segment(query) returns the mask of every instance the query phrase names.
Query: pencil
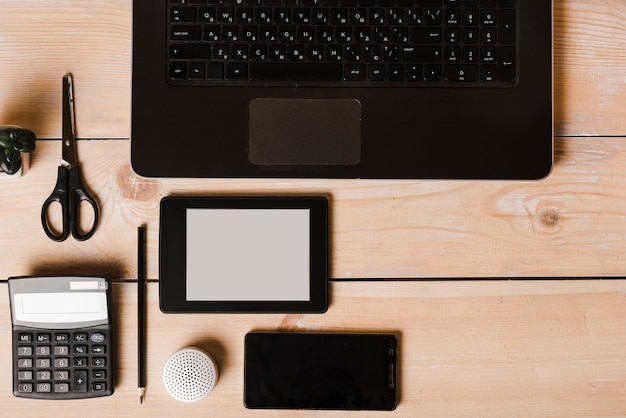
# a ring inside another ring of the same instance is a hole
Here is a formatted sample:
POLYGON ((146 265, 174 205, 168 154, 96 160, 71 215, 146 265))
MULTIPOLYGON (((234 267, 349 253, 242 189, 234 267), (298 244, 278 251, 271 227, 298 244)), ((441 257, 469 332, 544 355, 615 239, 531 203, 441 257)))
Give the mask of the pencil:
POLYGON ((145 392, 145 305, 145 227, 141 225, 138 229, 138 258, 137 260, 138 266, 137 270, 138 274, 137 280, 138 286, 138 371, 138 383, 140 402, 142 404, 145 392))

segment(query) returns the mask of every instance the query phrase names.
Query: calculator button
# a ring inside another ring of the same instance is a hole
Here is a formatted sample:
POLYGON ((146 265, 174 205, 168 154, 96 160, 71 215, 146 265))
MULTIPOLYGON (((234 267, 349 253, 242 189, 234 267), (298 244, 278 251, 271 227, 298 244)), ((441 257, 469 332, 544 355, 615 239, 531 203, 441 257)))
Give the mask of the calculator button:
POLYGON ((54 379, 57 380, 69 380, 69 371, 66 371, 63 370, 59 371, 55 371, 54 374, 54 379))
POLYGON ((24 346, 22 347, 18 347, 18 356, 31 356, 33 351, 32 352, 32 347, 28 346, 24 346))
POLYGON ((67 346, 55 346, 54 349, 54 355, 68 355, 69 353, 69 347, 67 346))
POLYGON ((74 358, 73 361, 73 366, 76 367, 87 367, 87 359, 85 358, 74 358))
POLYGON ((49 383, 37 383, 36 386, 36 392, 42 393, 46 393, 51 392, 51 384, 49 383))
POLYGON ((51 352, 50 350, 50 346, 37 346, 35 349, 35 354, 38 356, 49 356, 51 352))
POLYGON ((33 375, 32 371, 21 371, 19 372, 18 373, 18 380, 32 380, 33 376, 33 375))
POLYGON ((93 391, 98 392, 106 391, 106 383, 102 382, 97 382, 99 383, 94 383, 92 387, 93 389, 93 391))
POLYGON ((58 393, 62 393, 69 392, 69 384, 67 383, 55 383, 54 391, 58 393))
POLYGON ((36 371, 36 379, 39 380, 51 380, 51 372, 49 371, 36 371))
POLYGON ((97 354, 102 355, 106 353, 106 349, 105 346, 92 346, 91 351, 92 354, 97 354))
POLYGON ((54 367, 57 368, 69 367, 69 359, 67 358, 55 358, 54 361, 54 367))
POLYGON ((75 354, 87 354, 88 351, 87 346, 83 345, 76 345, 75 347, 74 345, 73 352, 75 354))
POLYGON ((78 370, 74 372, 74 391, 79 392, 83 392, 87 391, 87 371, 85 370, 78 370))
POLYGON ((19 368, 31 368, 33 364, 33 360, 28 358, 24 358, 26 359, 19 359, 17 360, 17 364, 19 368))
POLYGON ((106 366, 106 362, 105 358, 93 358, 91 364, 94 367, 104 367, 106 366))
POLYGON ((15 396, 45 399, 61 398, 66 399, 89 398, 113 393, 112 370, 108 370, 112 366, 110 356, 112 348, 109 344, 109 330, 101 328, 71 330, 63 329, 22 330, 13 332, 14 339, 13 352, 14 360, 13 389, 15 396))
POLYGON ((106 378, 106 371, 104 370, 93 370, 92 373, 92 379, 97 380, 106 378))
POLYGON ((28 393, 33 392, 33 385, 30 383, 22 383, 18 385, 18 392, 23 393, 28 393))
POLYGON ((46 359, 36 359, 35 362, 35 367, 40 368, 49 368, 51 364, 51 360, 48 358, 46 359))

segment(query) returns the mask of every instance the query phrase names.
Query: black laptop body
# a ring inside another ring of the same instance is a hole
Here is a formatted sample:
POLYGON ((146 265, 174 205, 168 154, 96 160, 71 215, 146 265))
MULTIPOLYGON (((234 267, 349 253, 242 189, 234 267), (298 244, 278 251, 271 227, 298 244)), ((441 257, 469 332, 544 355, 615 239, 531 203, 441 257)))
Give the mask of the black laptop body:
POLYGON ((552 1, 541 0, 134 0, 133 15, 132 110, 131 161, 136 174, 148 177, 456 179, 541 179, 550 173, 553 162, 553 78, 552 1), (294 62, 320 53, 331 59, 336 51, 352 55, 353 63, 327 64, 319 71, 311 64, 294 62), (252 29, 251 15, 267 15, 276 20, 289 6, 293 11, 274 32, 265 26, 252 29), (335 25, 343 17, 361 24, 347 32, 335 25), (353 47, 352 41, 376 35, 379 44, 353 47), (260 47, 250 43, 263 34, 276 44, 260 47), (404 25, 387 33, 380 25, 394 19, 404 25), (402 61, 418 55, 429 55, 419 65, 402 61), (277 59, 284 50, 288 66, 282 67, 270 55, 277 59), (257 62, 242 62, 243 54, 256 56, 257 62), (326 40, 325 50, 312 44, 326 40), (314 27, 313 19, 321 20, 322 28, 314 27), (328 33, 344 38, 323 38, 328 33), (387 7, 378 21, 383 6, 387 7))

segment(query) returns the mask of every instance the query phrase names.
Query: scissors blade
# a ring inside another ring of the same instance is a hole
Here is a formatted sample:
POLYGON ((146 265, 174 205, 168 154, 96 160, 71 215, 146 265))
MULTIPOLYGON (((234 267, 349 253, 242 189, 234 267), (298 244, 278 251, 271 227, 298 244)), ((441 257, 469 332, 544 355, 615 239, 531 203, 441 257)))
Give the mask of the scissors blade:
POLYGON ((63 96, 62 145, 62 162, 64 166, 72 167, 78 164, 77 158, 75 136, 74 98, 73 95, 73 84, 71 74, 68 74, 63 77, 63 96))

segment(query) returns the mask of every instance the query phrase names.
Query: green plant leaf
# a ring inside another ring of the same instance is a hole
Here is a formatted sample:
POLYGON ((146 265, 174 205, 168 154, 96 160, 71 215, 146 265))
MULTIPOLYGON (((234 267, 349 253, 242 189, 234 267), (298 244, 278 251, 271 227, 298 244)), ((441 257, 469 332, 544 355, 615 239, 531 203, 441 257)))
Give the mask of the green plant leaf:
POLYGON ((20 169, 21 165, 21 159, 13 162, 9 162, 6 158, 4 153, 0 153, 0 169, 8 174, 14 174, 20 169))
POLYGON ((34 150, 36 137, 35 133, 31 130, 19 128, 8 128, 0 130, 0 146, 4 148, 13 148, 18 151, 23 152, 30 152, 34 150))
POLYGON ((14 137, 11 131, 13 129, 3 129, 5 130, 0 130, 0 146, 4 148, 8 148, 13 147, 14 141, 14 137))
POLYGON ((14 136, 15 139, 14 144, 14 148, 21 152, 32 152, 35 148, 35 143, 36 137, 33 131, 26 129, 19 128, 14 130, 14 136))
POLYGON ((4 155, 7 161, 10 163, 21 160, 21 153, 15 149, 13 148, 6 148, 4 151, 4 155))
POLYGON ((17 151, 24 152, 30 152, 34 150, 35 148, 35 139, 31 137, 20 137, 16 142, 14 146, 14 147, 17 151))

